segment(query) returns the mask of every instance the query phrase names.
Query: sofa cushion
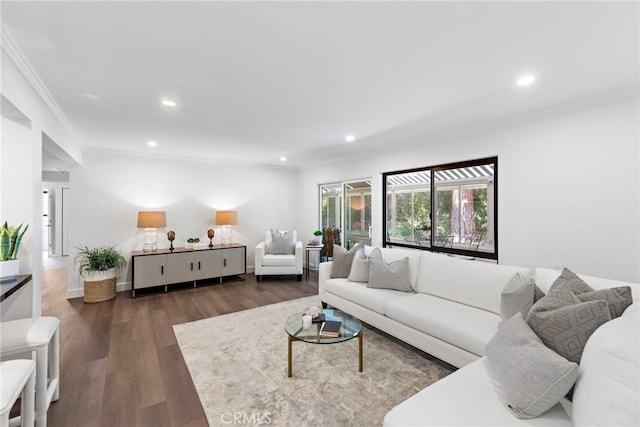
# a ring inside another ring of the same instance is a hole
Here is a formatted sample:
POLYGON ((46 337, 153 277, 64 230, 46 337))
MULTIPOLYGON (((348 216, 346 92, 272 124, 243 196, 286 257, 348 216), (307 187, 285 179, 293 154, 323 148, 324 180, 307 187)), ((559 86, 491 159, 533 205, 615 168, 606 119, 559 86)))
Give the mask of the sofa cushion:
POLYGON ((265 250, 265 254, 284 254, 282 255, 294 254, 295 248, 295 232, 291 231, 283 232, 276 230, 270 229, 271 241, 267 242, 265 250))
POLYGON ((368 287, 380 289, 393 289, 405 292, 412 292, 410 278, 409 259, 405 256, 404 258, 388 263, 381 259, 375 258, 370 258, 370 271, 368 287))
POLYGON ((331 271, 331 278, 347 278, 350 272, 353 260, 358 254, 364 250, 364 245, 361 243, 357 243, 354 247, 347 251, 346 249, 338 245, 333 244, 333 259, 331 271))
POLYGON ((434 383, 400 404, 387 413, 384 419, 383 427, 434 426, 511 426, 568 427, 573 426, 570 419, 559 403, 539 418, 526 420, 515 418, 512 413, 500 400, 496 392, 496 384, 489 376, 486 367, 486 357, 463 367, 457 371, 434 383))
POLYGON ((612 319, 621 316, 625 309, 632 304, 631 287, 627 286, 613 288, 596 290, 595 291, 587 292, 576 295, 577 298, 582 302, 602 300, 606 301, 608 305, 610 313, 612 319))
POLYGON ((296 266, 296 260, 295 255, 280 255, 266 254, 262 259, 262 265, 266 267, 267 266, 271 267, 290 266, 296 266))
POLYGON ((634 304, 625 311, 622 316, 603 325, 593 333, 585 347, 580 366, 580 374, 573 393, 573 420, 576 426, 610 425, 623 426, 638 425, 640 418, 640 408, 638 404, 640 400, 640 367, 639 363, 640 343, 640 304, 634 304))
POLYGON ((344 278, 328 279, 325 285, 325 292, 331 293, 342 298, 362 306, 378 313, 384 315, 384 309, 386 301, 399 297, 408 295, 404 292, 387 289, 372 289, 367 287, 366 283, 351 282, 344 278))
POLYGON ((525 317, 534 303, 545 295, 536 285, 532 277, 525 277, 519 272, 512 277, 504 288, 501 293, 500 313, 503 320, 507 320, 519 312, 525 317))
POLYGON ((532 307, 526 319, 530 326, 546 345, 564 357, 573 362, 580 363, 581 356, 585 345, 589 337, 598 327, 611 319, 608 306, 606 301, 594 301, 581 303, 579 299, 571 292, 562 288, 552 290, 532 307))
POLYGON ((496 335, 491 339, 486 348, 489 373, 501 386, 500 395, 502 399, 514 413, 517 418, 536 418, 558 403, 567 393, 575 383, 579 368, 577 364, 569 361, 544 345, 544 344, 531 329, 519 311, 499 326, 496 335))
POLYGON ((400 298, 392 299, 386 302, 384 312, 390 318, 415 329, 428 334, 480 356, 484 355, 485 346, 495 333, 498 325, 501 320, 500 316, 493 313, 430 295, 417 293, 400 298))
POLYGON ((526 276, 530 274, 530 269, 512 266, 504 266, 482 261, 471 261, 429 252, 423 252, 417 284, 417 292, 430 294, 492 312, 500 315, 501 292, 510 279, 518 272, 526 276))
POLYGON ((590 286, 582 279, 577 275, 567 268, 565 266, 561 273, 550 287, 550 291, 557 289, 563 289, 568 290, 577 295, 577 294, 589 292, 595 290, 590 286))

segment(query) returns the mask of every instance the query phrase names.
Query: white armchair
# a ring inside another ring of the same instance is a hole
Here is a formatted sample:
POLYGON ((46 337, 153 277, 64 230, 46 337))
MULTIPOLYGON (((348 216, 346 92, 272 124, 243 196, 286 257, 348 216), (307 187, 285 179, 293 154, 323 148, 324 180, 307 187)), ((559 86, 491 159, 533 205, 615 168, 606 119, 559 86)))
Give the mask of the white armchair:
POLYGON ((277 232, 270 230, 265 233, 265 241, 260 242, 255 249, 255 273, 257 281, 261 281, 263 275, 297 275, 297 280, 301 281, 303 270, 303 246, 302 242, 297 240, 297 235, 296 231, 282 232, 277 232), (286 237, 290 244, 293 243, 293 249, 288 245, 286 250, 282 250, 282 246, 280 240, 280 236, 286 237), (272 233, 277 233, 281 236, 275 235, 279 242, 274 242, 272 238, 272 233))

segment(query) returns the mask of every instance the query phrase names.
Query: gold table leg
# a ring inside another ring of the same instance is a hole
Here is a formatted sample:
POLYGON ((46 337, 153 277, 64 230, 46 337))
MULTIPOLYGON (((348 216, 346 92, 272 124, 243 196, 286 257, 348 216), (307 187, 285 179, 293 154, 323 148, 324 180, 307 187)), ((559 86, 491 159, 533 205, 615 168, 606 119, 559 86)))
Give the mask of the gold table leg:
POLYGON ((292 377, 292 344, 293 340, 291 336, 288 336, 288 377, 292 377))
POLYGON ((358 336, 359 342, 359 372, 363 372, 363 335, 361 331, 358 336))

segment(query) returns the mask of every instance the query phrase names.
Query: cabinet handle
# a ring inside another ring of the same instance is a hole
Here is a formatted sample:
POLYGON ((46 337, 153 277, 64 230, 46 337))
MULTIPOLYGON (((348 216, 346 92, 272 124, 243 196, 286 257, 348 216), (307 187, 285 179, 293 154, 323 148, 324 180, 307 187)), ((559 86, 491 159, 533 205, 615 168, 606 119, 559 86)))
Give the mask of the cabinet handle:
POLYGON ((223 266, 226 267, 227 265, 227 261, 226 257, 223 261, 223 266))
POLYGON ((198 261, 198 270, 201 270, 201 263, 202 262, 198 261))
POLYGON ((161 275, 164 275, 164 266, 161 266, 161 275))
POLYGON ((194 262, 191 262, 190 265, 191 271, 193 271, 193 266, 194 268, 193 263, 194 262))

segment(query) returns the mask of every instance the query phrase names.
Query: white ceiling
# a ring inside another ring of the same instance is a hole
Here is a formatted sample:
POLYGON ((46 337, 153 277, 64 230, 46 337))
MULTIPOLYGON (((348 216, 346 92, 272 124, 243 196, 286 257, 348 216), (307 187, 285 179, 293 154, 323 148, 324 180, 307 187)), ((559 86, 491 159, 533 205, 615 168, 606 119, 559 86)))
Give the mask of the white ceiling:
POLYGON ((288 166, 301 166, 311 162, 416 140, 429 144, 436 136, 614 92, 636 91, 639 80, 639 2, 206 2, 165 1, 123 2, 15 2, 1 1, 2 20, 80 135, 80 142, 86 146, 214 160, 280 164, 279 156, 286 156, 288 166), (514 80, 524 72, 536 74, 538 80, 529 88, 517 88, 514 80), (164 97, 177 101, 176 109, 159 104, 164 97), (357 137, 353 144, 343 141, 348 133, 357 137), (145 143, 154 139, 159 145, 152 150, 145 143))

